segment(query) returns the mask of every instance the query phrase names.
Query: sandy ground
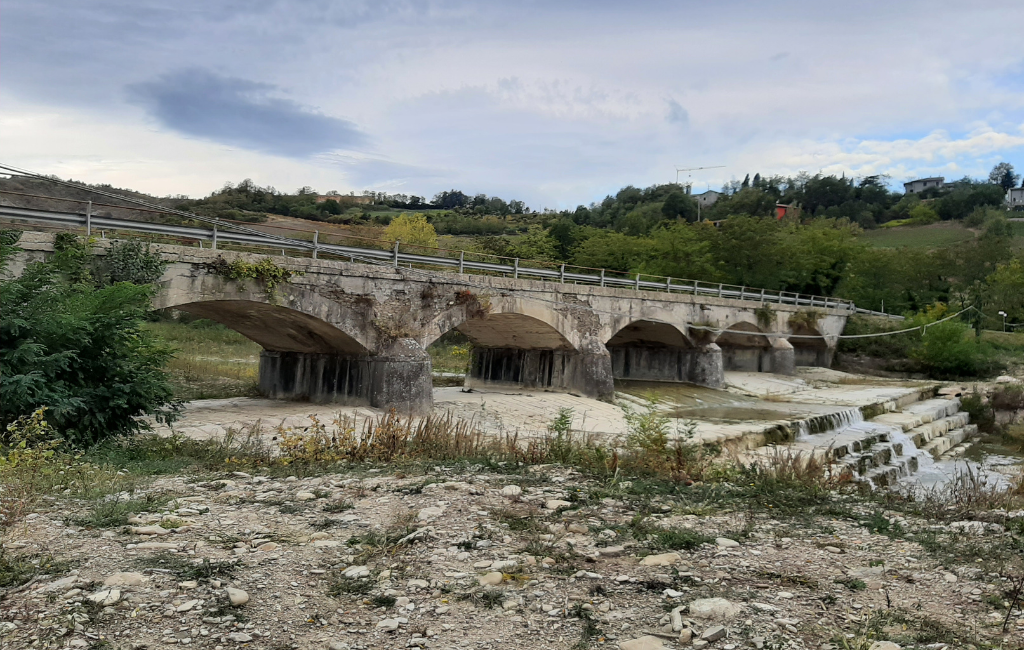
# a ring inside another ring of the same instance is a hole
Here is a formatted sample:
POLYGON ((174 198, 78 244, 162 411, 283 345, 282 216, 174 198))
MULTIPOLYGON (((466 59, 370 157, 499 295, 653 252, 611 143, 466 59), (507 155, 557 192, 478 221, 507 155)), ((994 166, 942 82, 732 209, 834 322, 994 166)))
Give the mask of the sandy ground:
MULTIPOLYGON (((486 431, 496 433, 516 433, 521 437, 542 436, 562 408, 573 410, 573 430, 611 439, 627 432, 622 405, 642 410, 644 393, 651 387, 657 388, 663 400, 660 406, 673 417, 673 427, 678 434, 693 424, 696 442, 722 442, 757 435, 792 421, 872 404, 887 404, 894 410, 898 401, 917 395, 923 389, 921 383, 877 380, 863 377, 864 384, 855 383, 859 377, 823 369, 805 369, 796 377, 759 373, 727 372, 727 387, 722 391, 680 384, 645 384, 617 394, 615 403, 603 402, 567 393, 496 388, 467 391, 456 386, 434 389, 435 412, 473 421, 486 431)), ((313 417, 326 424, 349 419, 360 425, 366 418, 382 414, 380 409, 248 398, 194 401, 187 405, 183 417, 170 428, 158 428, 159 433, 175 432, 194 437, 204 438, 224 435, 228 429, 240 430, 259 422, 270 437, 280 428, 310 426, 313 417)))

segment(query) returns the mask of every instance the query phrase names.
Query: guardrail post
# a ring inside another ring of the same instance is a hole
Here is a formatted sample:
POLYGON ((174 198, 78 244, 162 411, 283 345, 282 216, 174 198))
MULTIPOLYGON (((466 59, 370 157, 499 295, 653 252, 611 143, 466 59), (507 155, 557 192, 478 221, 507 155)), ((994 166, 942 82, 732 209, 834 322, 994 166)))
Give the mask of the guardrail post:
POLYGON ((91 222, 92 202, 88 200, 86 208, 85 222, 86 230, 86 236, 87 238, 91 236, 91 222))
POLYGON ((605 286, 605 269, 601 268, 600 281, 600 286, 603 287, 605 286))
POLYGON ((399 265, 399 247, 400 241, 396 240, 393 251, 393 264, 396 269, 399 265))
POLYGON ((762 304, 764 303, 765 295, 765 290, 766 289, 762 288, 760 298, 760 300, 762 304))
POLYGON ((459 273, 462 274, 464 273, 464 257, 465 251, 460 251, 459 268, 459 273))
POLYGON ((560 283, 564 283, 565 269, 565 264, 563 263, 560 268, 560 283))
POLYGON ((666 291, 671 294, 671 282, 672 278, 670 277, 666 279, 666 291))
POLYGON ((313 246, 313 251, 312 255, 313 259, 317 259, 318 245, 318 231, 314 231, 313 246))
POLYGON ((217 250, 217 246, 218 234, 217 227, 219 219, 215 219, 213 224, 212 239, 212 247, 211 245, 212 250, 217 250))
POLYGON ((518 279, 519 269, 519 258, 515 258, 514 261, 514 276, 513 274, 514 279, 518 279))
POLYGON ((723 297, 724 285, 720 283, 718 290, 718 296, 719 298, 723 297))
POLYGON ((635 286, 636 290, 640 290, 640 274, 638 273, 636 277, 636 282, 635 286))

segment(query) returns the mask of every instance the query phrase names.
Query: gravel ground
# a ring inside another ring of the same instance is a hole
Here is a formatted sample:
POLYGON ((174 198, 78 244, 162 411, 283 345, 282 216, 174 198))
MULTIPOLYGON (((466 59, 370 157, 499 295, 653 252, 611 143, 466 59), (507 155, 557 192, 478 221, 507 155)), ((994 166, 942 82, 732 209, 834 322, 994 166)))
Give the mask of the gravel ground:
MULTIPOLYGON (((873 533, 854 518, 755 516, 739 502, 734 512, 692 513, 683 496, 639 499, 622 486, 610 491, 566 468, 544 467, 513 475, 435 468, 426 476, 409 477, 387 471, 300 479, 227 474, 210 481, 181 476, 158 478, 147 490, 176 495, 160 511, 135 515, 126 527, 99 529, 70 524, 90 506, 58 499, 4 531, 6 556, 50 555, 57 564, 0 597, 0 645, 4 648, 72 647, 153 648, 178 644, 206 648, 329 649, 410 648, 679 648, 683 647, 744 648, 893 648, 877 642, 889 638, 906 647, 1023 647, 1024 614, 1014 608, 1005 636, 1002 631, 1011 579, 988 573, 984 560, 943 561, 914 542, 873 533), (650 513, 647 530, 670 529, 679 533, 657 545, 633 526, 641 502, 650 513)), ((958 531, 978 544, 1006 541, 1002 525, 978 522, 935 525, 890 513, 884 522, 907 530, 958 531)), ((866 519, 871 508, 851 496, 850 509, 866 519)))

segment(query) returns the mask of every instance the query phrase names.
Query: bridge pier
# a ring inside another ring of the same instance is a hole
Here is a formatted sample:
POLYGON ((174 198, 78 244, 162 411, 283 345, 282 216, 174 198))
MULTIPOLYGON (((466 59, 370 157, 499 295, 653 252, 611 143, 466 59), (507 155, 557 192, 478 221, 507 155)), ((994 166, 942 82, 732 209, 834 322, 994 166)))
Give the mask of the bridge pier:
POLYGON ((510 386, 535 389, 546 389, 570 392, 597 399, 612 399, 614 392, 614 386, 610 355, 604 345, 596 340, 586 340, 580 350, 534 349, 474 347, 471 354, 470 368, 465 381, 465 387, 510 386))
POLYGON ((277 399, 306 400, 314 402, 365 405, 385 409, 393 408, 402 415, 425 415, 432 409, 432 387, 431 364, 429 356, 413 339, 397 339, 378 355, 365 356, 264 350, 260 355, 259 390, 263 396, 277 399))

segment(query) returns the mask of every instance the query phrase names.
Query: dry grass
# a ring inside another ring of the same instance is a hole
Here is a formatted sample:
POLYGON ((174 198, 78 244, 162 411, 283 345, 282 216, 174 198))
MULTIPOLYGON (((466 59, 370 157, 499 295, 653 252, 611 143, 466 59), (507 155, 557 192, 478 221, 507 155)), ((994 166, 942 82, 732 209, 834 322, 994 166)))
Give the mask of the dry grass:
POLYGON ((185 400, 247 396, 255 396, 258 379, 259 358, 261 347, 240 334, 218 324, 203 320, 187 323, 176 321, 164 321, 145 324, 146 329, 176 349, 176 353, 168 366, 177 397, 185 400))

